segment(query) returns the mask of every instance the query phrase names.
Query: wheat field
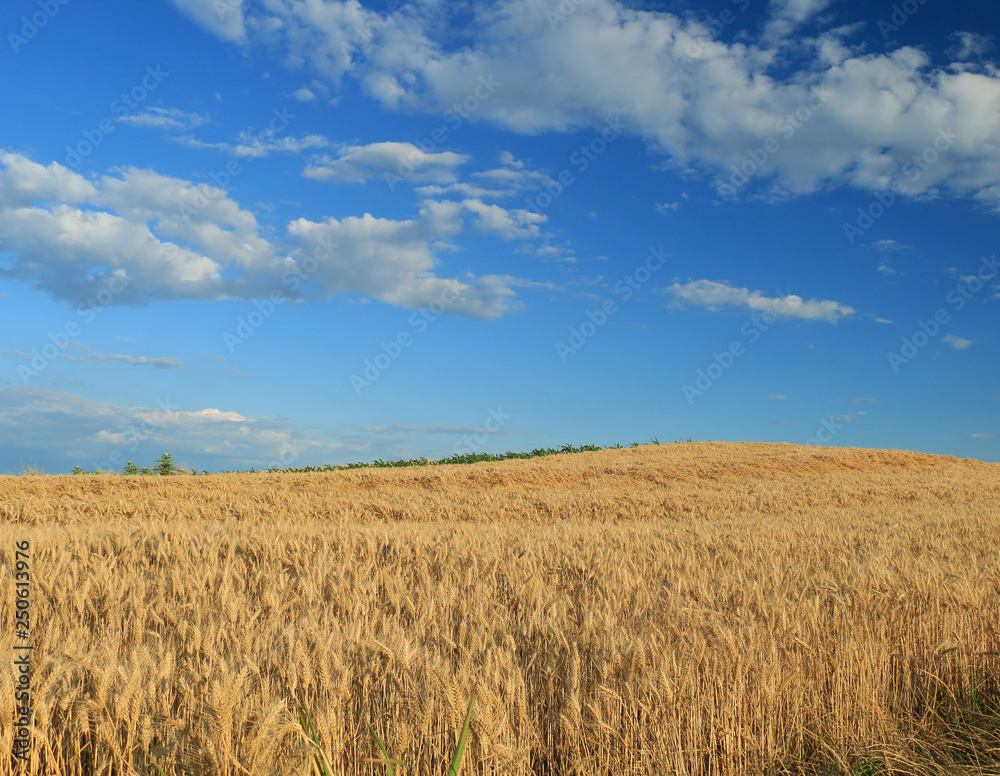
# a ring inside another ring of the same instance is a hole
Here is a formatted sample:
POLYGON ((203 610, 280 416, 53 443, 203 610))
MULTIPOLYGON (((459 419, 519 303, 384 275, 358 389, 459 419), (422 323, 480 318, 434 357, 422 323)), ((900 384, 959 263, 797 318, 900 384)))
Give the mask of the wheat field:
MULTIPOLYGON (((297 718, 295 698, 305 700, 333 774, 384 774, 369 723, 392 754, 421 774, 445 774, 471 697, 476 696, 461 774, 751 774, 1000 773, 1000 638, 1000 465, 906 452, 704 441, 479 464, 328 472, 155 476, 0 476, 0 660, 0 745, 10 753, 14 735, 14 543, 31 541, 34 714, 30 774, 155 774, 146 751, 167 774, 310 774, 317 761, 297 718)), ((0 761, 0 773, 15 770, 10 758, 0 761)))

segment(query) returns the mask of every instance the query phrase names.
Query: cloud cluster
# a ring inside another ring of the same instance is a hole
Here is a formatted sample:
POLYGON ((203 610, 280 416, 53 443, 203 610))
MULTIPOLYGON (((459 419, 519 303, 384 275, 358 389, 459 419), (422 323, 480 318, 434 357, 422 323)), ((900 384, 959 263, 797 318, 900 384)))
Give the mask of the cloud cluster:
POLYGON ((167 397, 161 397, 154 407, 130 407, 91 399, 74 394, 38 388, 0 387, 0 425, 10 431, 10 442, 0 456, 0 470, 16 468, 21 458, 55 460, 60 470, 67 471, 74 466, 119 470, 128 459, 147 466, 166 449, 181 464, 209 466, 216 468, 265 468, 282 461, 329 459, 337 455, 343 445, 312 439, 284 421, 246 417, 236 412, 216 409, 182 410, 167 397))
MULTIPOLYGON (((308 278, 308 283, 294 285, 300 296, 325 298, 334 294, 363 293, 387 303, 415 309, 430 305, 446 287, 457 297, 449 312, 490 319, 517 307, 512 288, 517 279, 496 275, 443 278, 434 274, 439 252, 456 247, 449 240, 472 228, 507 240, 536 238, 542 217, 469 199, 460 202, 425 200, 414 218, 396 220, 363 215, 314 221, 302 218, 289 222, 282 240, 266 237, 255 215, 230 198, 224 189, 130 167, 92 181, 55 163, 44 166, 18 154, 0 153, 0 233, 4 233, 9 268, 0 268, 0 275, 28 282, 55 297, 81 306, 115 279, 127 281, 112 303, 137 305, 164 299, 260 298, 278 289, 290 296, 289 273, 308 278), (302 270, 322 246, 330 256, 319 267, 302 270)), ((361 168, 362 153, 350 158, 361 168)))
POLYGON ((772 149, 756 174, 774 196, 809 193, 827 186, 849 185, 868 190, 885 190, 910 160, 924 152, 942 130, 958 137, 948 152, 906 189, 909 196, 932 193, 979 198, 997 208, 1000 196, 1000 78, 994 65, 981 59, 991 42, 976 33, 956 32, 950 67, 932 67, 929 55, 912 46, 868 54, 856 39, 860 25, 830 26, 837 9, 827 0, 773 0, 762 28, 723 43, 707 24, 662 11, 634 10, 618 0, 590 0, 553 23, 547 5, 528 0, 468 3, 450 14, 441 3, 415 3, 386 16, 349 0, 234 5, 224 25, 193 13, 194 0, 172 1, 224 40, 234 40, 242 28, 248 42, 278 46, 292 66, 303 66, 336 85, 346 76, 356 78, 364 92, 388 109, 442 113, 468 96, 479 78, 501 73, 503 86, 472 117, 523 134, 600 126, 608 115, 617 115, 672 167, 712 174, 720 187, 748 156, 770 139, 772 149), (814 95, 827 95, 818 106, 814 95))

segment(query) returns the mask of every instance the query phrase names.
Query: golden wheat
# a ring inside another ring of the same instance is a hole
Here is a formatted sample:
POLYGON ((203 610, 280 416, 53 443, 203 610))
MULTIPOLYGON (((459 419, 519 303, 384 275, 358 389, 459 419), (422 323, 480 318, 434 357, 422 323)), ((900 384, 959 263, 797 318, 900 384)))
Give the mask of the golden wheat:
POLYGON ((294 701, 300 689, 336 774, 371 774, 376 751, 367 727, 371 722, 391 753, 426 774, 445 773, 472 692, 477 700, 463 774, 599 773, 758 774, 805 770, 808 763, 845 763, 869 752, 900 772, 921 772, 920 742, 941 734, 939 706, 967 706, 997 693, 1000 608, 1000 465, 902 452, 748 444, 690 443, 471 465, 316 473, 149 477, 0 477, 0 660, 0 746, 12 747, 14 541, 31 540, 36 706, 33 758, 25 773, 69 775, 151 773, 141 742, 169 773, 290 774, 311 766, 312 753, 297 726, 294 701))

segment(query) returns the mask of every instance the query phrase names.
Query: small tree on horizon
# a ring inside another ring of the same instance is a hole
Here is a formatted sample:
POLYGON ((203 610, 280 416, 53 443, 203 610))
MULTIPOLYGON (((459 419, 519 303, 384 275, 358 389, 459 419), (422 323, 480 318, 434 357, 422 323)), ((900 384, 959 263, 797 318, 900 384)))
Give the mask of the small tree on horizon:
POLYGON ((153 471, 160 475, 170 475, 178 473, 178 469, 175 462, 169 453, 165 453, 156 461, 157 465, 153 471))

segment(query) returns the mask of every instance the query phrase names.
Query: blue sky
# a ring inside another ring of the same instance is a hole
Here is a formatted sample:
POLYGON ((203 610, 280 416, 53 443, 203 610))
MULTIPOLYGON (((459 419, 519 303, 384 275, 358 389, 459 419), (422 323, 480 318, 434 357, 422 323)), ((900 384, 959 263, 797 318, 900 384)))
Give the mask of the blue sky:
POLYGON ((1000 462, 999 306, 1000 81, 994 4, 825 0, 718 0, 703 3, 600 0, 374 3, 321 0, 153 0, 147 3, 12 0, 0 7, 0 323, 0 473, 30 463, 52 473, 150 463, 163 452, 198 470, 265 468, 556 446, 691 438, 904 449, 1000 462))

